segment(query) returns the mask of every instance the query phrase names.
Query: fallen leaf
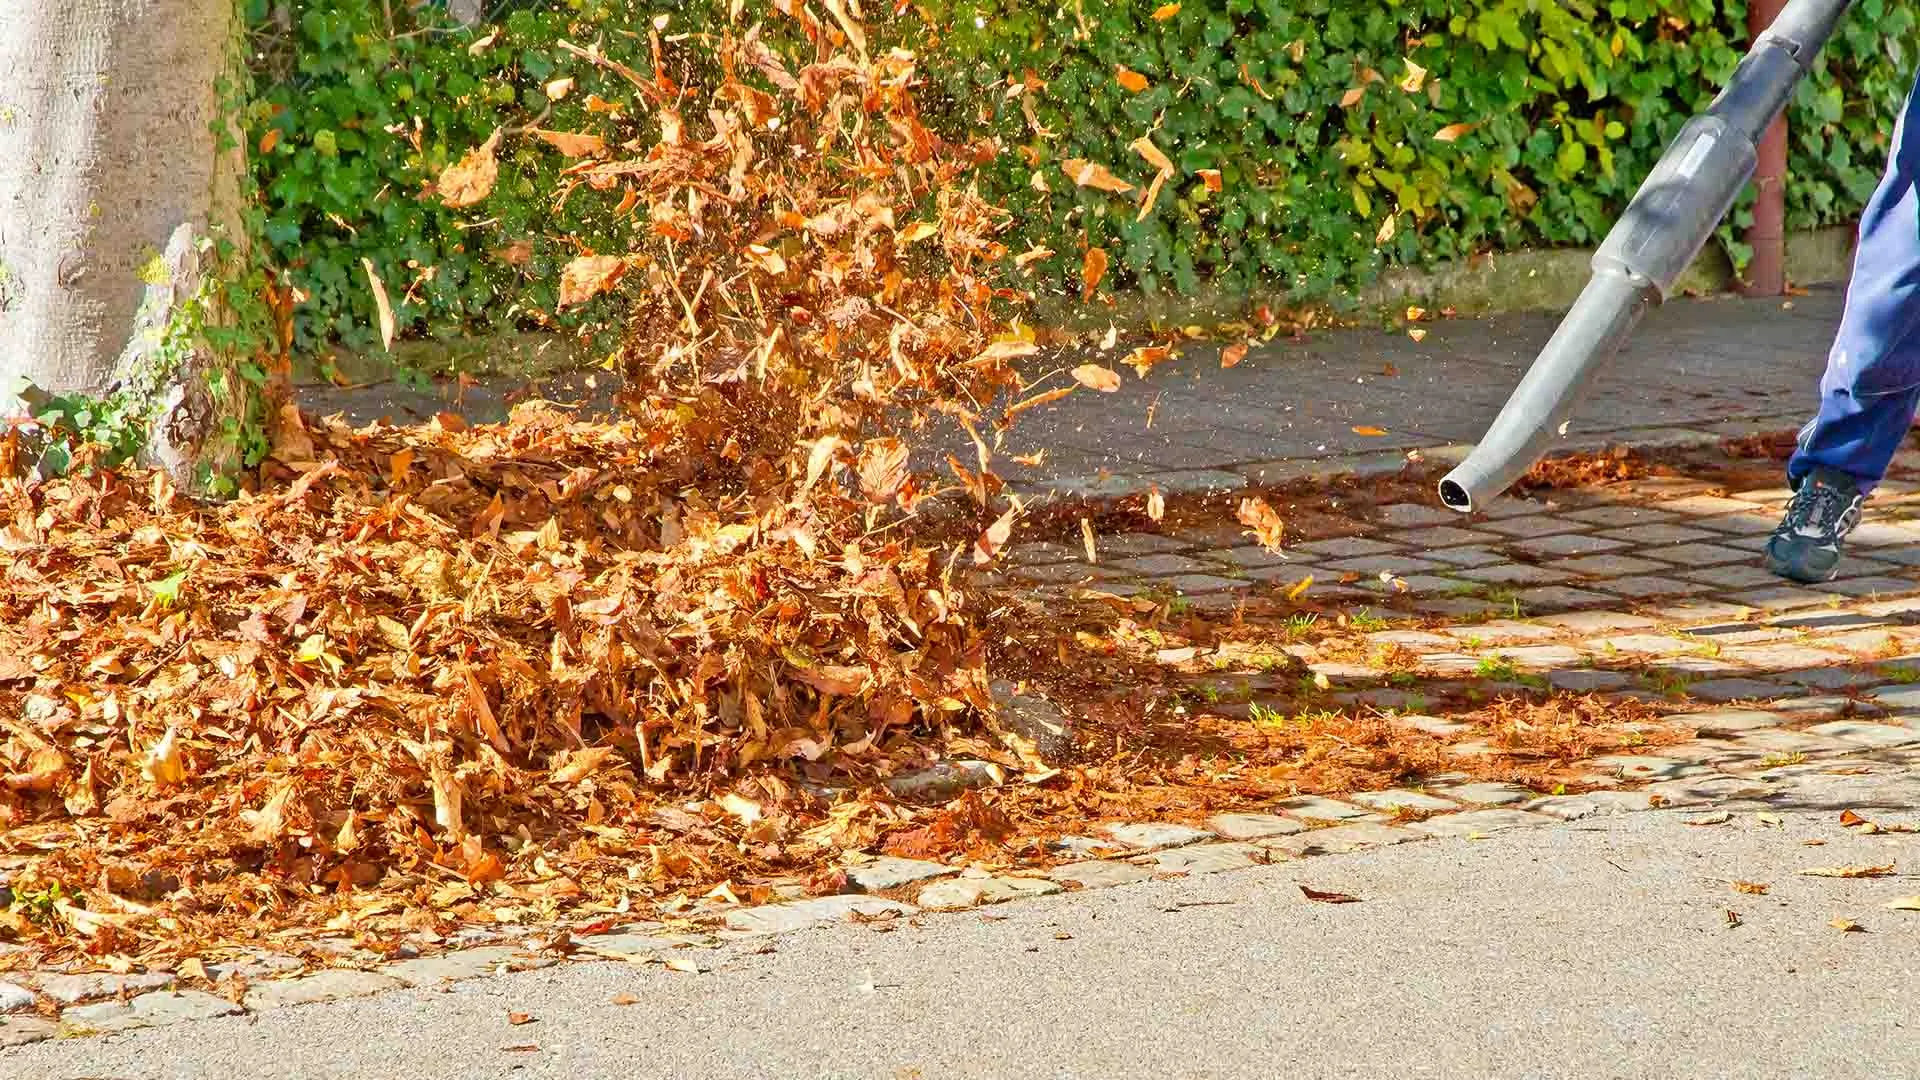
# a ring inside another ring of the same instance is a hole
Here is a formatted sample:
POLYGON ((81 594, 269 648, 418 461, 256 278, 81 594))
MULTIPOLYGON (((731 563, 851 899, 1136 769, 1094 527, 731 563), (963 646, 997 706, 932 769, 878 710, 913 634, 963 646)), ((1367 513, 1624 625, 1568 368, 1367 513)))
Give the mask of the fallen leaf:
POLYGON ((1312 901, 1337 904, 1360 902, 1361 898, 1343 893, 1322 891, 1302 884, 1298 886, 1306 898, 1312 901))
POLYGON ((1262 546, 1271 551, 1279 551, 1284 532, 1284 524, 1278 513, 1260 497, 1248 497, 1241 500, 1236 515, 1237 521, 1248 528, 1262 546))
POLYGON ((1095 541, 1095 532, 1089 519, 1081 516, 1079 523, 1085 552, 1089 563, 1098 563, 1095 541))
POLYGON ((1143 92, 1150 86, 1149 80, 1143 75, 1129 69, 1124 66, 1119 66, 1116 73, 1116 80, 1122 88, 1134 93, 1143 92))
POLYGON ((618 992, 610 998, 610 1004, 618 1006, 629 1006, 638 1004, 641 999, 636 995, 629 992, 618 992))
POLYGON ((1157 486, 1151 486, 1148 494, 1146 504, 1146 511, 1149 518, 1158 523, 1164 518, 1165 510, 1165 502, 1163 494, 1157 486))
POLYGON ((537 1052, 539 1048, 538 1044, 528 1043, 520 1044, 505 1045, 500 1048, 502 1052, 515 1053, 524 1053, 537 1052))
POLYGON ((1920 894, 1893 899, 1884 906, 1890 910, 1911 911, 1920 911, 1920 894))
POLYGON ((1732 883, 1736 891, 1747 894, 1758 895, 1766 895, 1771 887, 1767 884, 1744 881, 1736 881, 1732 883))
POLYGON ((1221 171, 1217 169, 1201 169, 1196 171, 1196 175, 1201 179, 1208 190, 1216 193, 1223 190, 1223 179, 1221 171))
POLYGON ((1742 920, 1739 914, 1731 909, 1726 909, 1724 913, 1725 924, 1729 929, 1736 928, 1742 925, 1742 920))
POLYGON ((664 966, 675 971, 694 974, 703 973, 704 969, 693 959, 681 953, 675 952, 667 955, 660 961, 664 966))
MULTIPOLYGON (((1090 247, 1083 257, 1082 273, 1083 289, 1082 297, 1083 302, 1091 299, 1097 286, 1103 278, 1109 265, 1109 255, 1103 248, 1090 247)), ((1112 344, 1105 347, 1112 348, 1112 344)))
POLYGON ((377 272, 371 259, 363 257, 361 261, 369 282, 376 308, 383 350, 390 352, 396 329, 395 319, 385 285, 377 272))
POLYGON ((507 1020, 510 1025, 517 1026, 524 1025, 533 1022, 535 1018, 529 1013, 516 1011, 508 1013, 507 1020))
POLYGON ((988 563, 995 557, 1010 537, 1012 526, 1020 507, 1016 504, 1008 509, 977 538, 973 551, 973 559, 976 565, 988 563))
POLYGON ((1226 369, 1234 367, 1244 360, 1249 350, 1248 344, 1244 342, 1237 342, 1223 348, 1221 356, 1221 368, 1226 369))
POLYGON ((581 304, 612 287, 620 280, 627 268, 626 260, 618 256, 602 255, 577 257, 569 262, 563 270, 556 305, 560 309, 581 304))
POLYGON ((1854 921, 1843 918, 1834 918, 1829 925, 1833 928, 1843 932, 1864 932, 1864 927, 1854 921))
POLYGON ((1886 876, 1892 873, 1895 863, 1889 863, 1881 866, 1863 865, 1807 868, 1799 871, 1800 875, 1807 876, 1854 879, 1886 876))
POLYGON ((1408 336, 1416 343, 1423 341, 1428 334, 1426 329, 1418 327, 1409 328, 1408 336))
POLYGON ((491 193, 497 180, 498 168, 495 152, 502 136, 502 129, 496 129, 487 140, 441 172, 436 182, 435 187, 444 205, 454 208, 466 207, 482 201, 491 193))
POLYGON ((1389 434, 1386 430, 1375 426, 1363 425, 1351 427, 1353 434, 1369 437, 1381 437, 1389 434))
POLYGON ((1094 390, 1108 393, 1118 391, 1121 385, 1121 377, 1113 370, 1098 365, 1086 364, 1073 368, 1071 375, 1080 384, 1094 390))
POLYGON ((1122 362, 1133 368, 1139 378, 1145 379, 1150 368, 1173 358, 1173 349, 1168 346, 1143 346, 1133 350, 1122 362))
POLYGON ((1181 2, 1172 2, 1163 4, 1154 10, 1151 17, 1156 21, 1165 21, 1177 15, 1181 9, 1181 2))
POLYGON ((1142 136, 1128 145, 1159 172, 1174 172, 1173 162, 1154 144, 1149 136, 1142 136))

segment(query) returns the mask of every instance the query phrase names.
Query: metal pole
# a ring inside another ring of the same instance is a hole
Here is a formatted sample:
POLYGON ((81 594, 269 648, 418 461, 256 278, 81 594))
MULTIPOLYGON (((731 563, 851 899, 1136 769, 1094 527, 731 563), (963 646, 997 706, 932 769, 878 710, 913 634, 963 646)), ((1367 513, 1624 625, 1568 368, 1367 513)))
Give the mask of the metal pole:
MULTIPOLYGON (((1784 112, 1769 126, 1757 146, 1757 160, 1754 178, 1757 193, 1752 222, 1746 237, 1752 252, 1744 293, 1756 296, 1779 296, 1786 292, 1784 209, 1784 188, 1787 170, 1787 121, 1784 112)), ((1771 26, 1783 7, 1784 0, 1752 0, 1748 13, 1749 38, 1756 40, 1771 26)))

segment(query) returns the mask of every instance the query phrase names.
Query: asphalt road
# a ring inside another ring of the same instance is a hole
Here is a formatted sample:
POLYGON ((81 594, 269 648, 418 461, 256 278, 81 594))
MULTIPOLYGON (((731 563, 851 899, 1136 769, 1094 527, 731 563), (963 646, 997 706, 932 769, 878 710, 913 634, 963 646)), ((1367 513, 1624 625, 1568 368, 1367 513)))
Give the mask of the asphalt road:
POLYGON ((933 916, 885 932, 856 924, 705 954, 716 970, 697 975, 611 963, 581 963, 417 991, 101 1038, 55 1041, 0 1054, 0 1077, 434 1078, 549 1077, 1194 1077, 1919 1077, 1920 913, 1886 909, 1892 898, 1920 893, 1914 834, 1849 835, 1829 809, 1766 825, 1749 812, 1722 826, 1691 826, 1669 811, 1276 865, 1188 881, 1155 883, 1010 904, 982 913, 933 916), (1863 881, 1800 876, 1806 867, 1895 862, 1898 876, 1863 881), (1362 898, 1339 905, 1305 900, 1300 883, 1362 898), (1734 880, 1769 884, 1765 896, 1736 892, 1734 880), (1834 918, 1854 919, 1864 932, 1834 929, 1834 918))

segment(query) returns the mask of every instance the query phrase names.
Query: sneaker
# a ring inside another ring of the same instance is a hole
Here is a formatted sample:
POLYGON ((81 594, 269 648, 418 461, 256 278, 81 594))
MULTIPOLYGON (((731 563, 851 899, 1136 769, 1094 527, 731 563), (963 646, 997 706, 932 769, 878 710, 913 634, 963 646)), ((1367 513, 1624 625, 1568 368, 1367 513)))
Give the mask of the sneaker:
POLYGON ((1856 480, 1844 473, 1817 467, 1804 479, 1786 508, 1783 520, 1771 536, 1765 550, 1766 567, 1774 574, 1803 583, 1819 583, 1832 580, 1836 575, 1844 538, 1859 524, 1865 499, 1856 480))

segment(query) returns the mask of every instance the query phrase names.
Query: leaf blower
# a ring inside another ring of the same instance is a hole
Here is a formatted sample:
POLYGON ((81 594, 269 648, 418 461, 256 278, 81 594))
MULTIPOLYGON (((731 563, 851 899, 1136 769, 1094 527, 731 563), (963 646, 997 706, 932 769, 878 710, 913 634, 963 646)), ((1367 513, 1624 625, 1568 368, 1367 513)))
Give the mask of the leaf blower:
POLYGON ((1439 495, 1444 506, 1469 514, 1522 477, 1565 433, 1572 414, 1602 365, 1613 357, 1651 304, 1665 300, 1752 176, 1757 163, 1757 143, 1779 114, 1850 4, 1850 0, 1790 0, 1769 28, 1758 36, 1724 88, 1703 112, 1689 120, 1674 138, 1592 258, 1590 280, 1474 450, 1439 483, 1439 495))

